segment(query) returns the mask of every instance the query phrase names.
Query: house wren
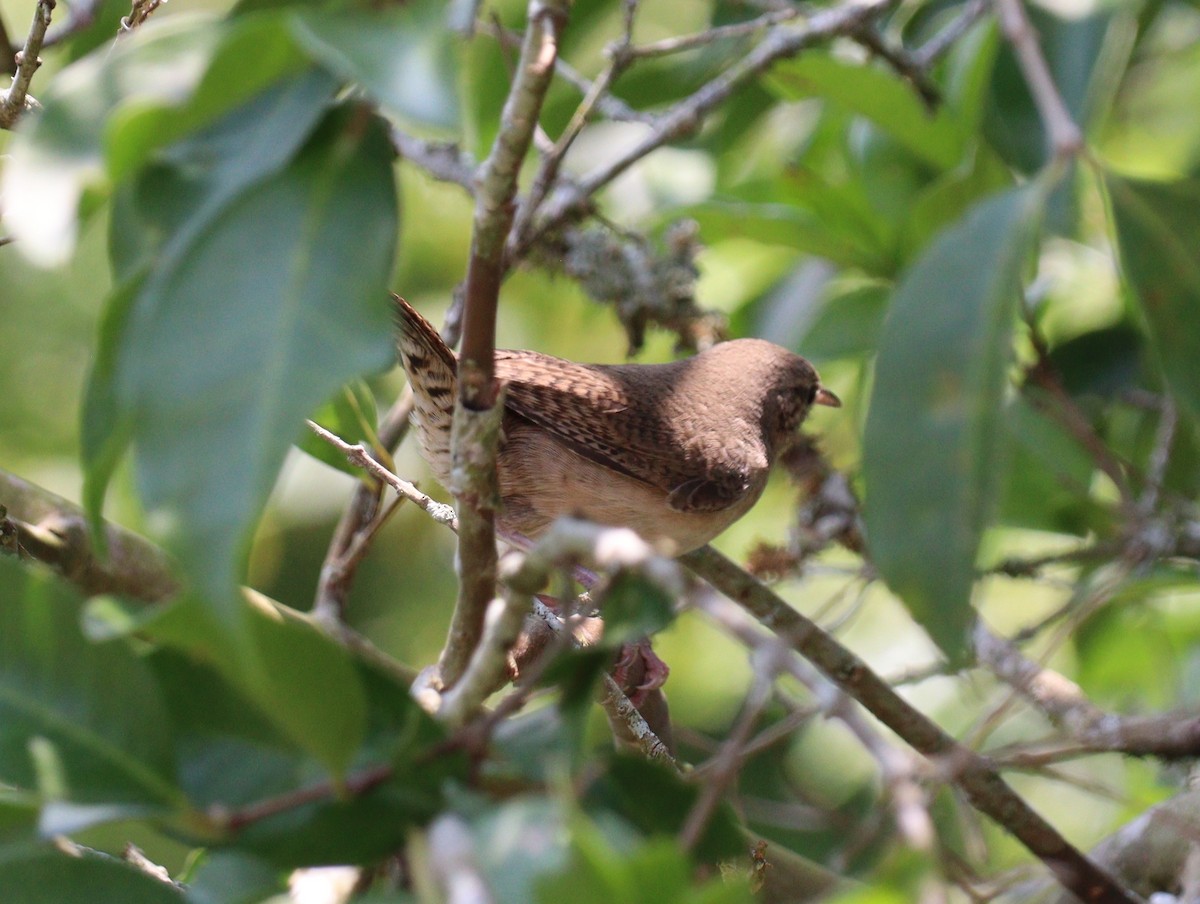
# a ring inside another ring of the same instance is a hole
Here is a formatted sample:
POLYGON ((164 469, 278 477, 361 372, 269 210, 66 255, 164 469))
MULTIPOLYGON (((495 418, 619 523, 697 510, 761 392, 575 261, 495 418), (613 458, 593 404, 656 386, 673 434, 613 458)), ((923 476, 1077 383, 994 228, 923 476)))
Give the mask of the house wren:
MULTIPOLYGON (((816 371, 804 358, 763 339, 726 341, 690 358, 664 364, 593 365, 577 363, 527 350, 496 350, 495 375, 507 386, 502 441, 497 463, 502 504, 497 519, 501 531, 533 539, 560 515, 577 515, 605 525, 628 526, 648 541, 678 555, 702 546, 746 513, 761 496, 771 467, 814 404, 840 407, 838 397, 821 385, 816 371)), ((443 486, 449 481, 451 419, 456 393, 456 357, 437 332, 410 304, 396 297, 399 355, 414 391, 413 421, 424 457, 443 486)))

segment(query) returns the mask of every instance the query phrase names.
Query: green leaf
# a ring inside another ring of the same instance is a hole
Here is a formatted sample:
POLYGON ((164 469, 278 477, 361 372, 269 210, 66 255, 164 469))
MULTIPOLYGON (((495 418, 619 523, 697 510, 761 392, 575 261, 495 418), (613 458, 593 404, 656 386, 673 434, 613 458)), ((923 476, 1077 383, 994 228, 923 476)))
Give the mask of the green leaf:
POLYGON ((148 510, 168 527, 168 544, 177 552, 183 568, 232 627, 237 625, 236 585, 249 532, 303 417, 345 381, 360 373, 385 366, 392 356, 385 290, 395 245, 397 213, 389 144, 379 122, 345 110, 331 117, 290 165, 247 190, 212 216, 176 254, 165 255, 147 278, 123 335, 116 391, 132 427, 138 485, 148 510))
MULTIPOLYGON (((309 418, 350 444, 362 444, 369 449, 374 448, 377 453, 388 454, 388 450, 381 448, 377 432, 377 410, 374 396, 364 381, 355 380, 340 389, 309 418)), ((351 465, 344 454, 305 427, 297 444, 300 449, 320 461, 359 479, 366 479, 362 469, 351 465)))
POLYGON ((1091 458, 1063 428, 1022 399, 1016 399, 1004 409, 1003 420, 1009 448, 1003 492, 997 518, 1006 525, 1078 535, 1082 536, 1100 525, 1087 494, 1095 466, 1091 458))
POLYGON ((865 514, 872 557, 882 576, 936 643, 956 663, 965 657, 972 614, 970 596, 978 544, 999 489, 1002 405, 1022 269, 1043 206, 1046 188, 1037 183, 1002 194, 976 207, 962 223, 942 233, 899 284, 884 324, 864 440, 864 470, 868 492, 865 514))
POLYGON ((233 851, 215 851, 206 856, 187 886, 185 897, 187 904, 257 904, 287 890, 286 878, 279 869, 259 859, 233 851))
POLYGON ((0 847, 15 844, 31 842, 36 838, 40 806, 40 801, 34 793, 0 789, 0 847))
POLYGON ((777 203, 758 203, 726 198, 717 198, 672 211, 672 219, 683 217, 695 219, 707 243, 735 237, 791 248, 847 266, 865 266, 871 270, 875 255, 855 238, 835 233, 828 229, 819 216, 809 210, 789 204, 777 203))
POLYGON ((57 578, 7 559, 0 559, 0 782, 40 792, 43 799, 75 808, 75 818, 87 822, 85 809, 94 804, 127 813, 178 808, 184 799, 175 784, 172 742, 165 707, 156 682, 140 660, 121 642, 97 644, 86 642, 79 627, 80 602, 57 578))
POLYGON ((921 159, 939 169, 949 169, 960 161, 965 145, 965 136, 959 124, 944 106, 932 114, 912 88, 889 72, 870 66, 847 63, 828 55, 808 53, 775 65, 765 81, 782 97, 789 100, 817 97, 837 102, 866 117, 921 159))
POLYGON ((191 15, 152 22, 107 51, 89 56, 60 72, 39 99, 45 107, 14 138, 0 188, 5 197, 7 225, 20 240, 17 247, 32 260, 47 267, 67 260, 75 245, 79 207, 86 188, 106 192, 114 174, 129 173, 155 149, 219 117, 282 76, 301 68, 304 59, 288 45, 282 26, 268 18, 246 19, 230 25, 191 15))
MULTIPOLYGON (((588 811, 594 813, 609 810, 635 826, 647 836, 675 836, 680 831, 700 794, 698 786, 684 783, 677 773, 655 762, 629 756, 620 755, 613 758, 608 771, 588 792, 588 811)), ((715 862, 744 853, 745 844, 731 807, 723 802, 714 811, 695 847, 695 857, 701 862, 715 862)))
POLYGON ((97 904, 103 902, 126 904, 182 904, 184 897, 179 889, 125 863, 108 857, 91 854, 71 856, 55 849, 35 848, 8 853, 0 852, 0 898, 7 904, 97 904))
POLYGON ((1169 386, 1193 418, 1200 418, 1200 216, 1196 215, 1200 198, 1200 182, 1193 180, 1164 183, 1125 180, 1112 176, 1106 180, 1112 200, 1123 270, 1149 326, 1153 349, 1160 361, 1169 386))
MULTIPOLYGON (((126 332, 135 304, 145 305, 146 280, 152 269, 187 252, 197 233, 242 191, 283 168, 315 128, 336 85, 316 69, 272 87, 191 138, 166 148, 158 160, 120 188, 114 199, 110 228, 110 251, 119 284, 106 303, 98 339, 97 352, 85 392, 81 432, 85 506, 94 527, 98 525, 108 481, 132 438, 130 405, 122 399, 116 384, 122 365, 122 351, 128 340, 126 332)), ((93 531, 101 541, 103 532, 93 531)))
POLYGON ((185 768, 180 778, 192 798, 204 804, 244 802, 234 791, 241 788, 253 797, 274 786, 272 771, 285 786, 288 778, 282 763, 299 749, 318 759, 327 768, 340 775, 359 752, 368 729, 367 698, 355 664, 347 652, 298 613, 291 613, 248 591, 236 601, 257 661, 251 668, 229 644, 223 626, 215 622, 210 606, 187 596, 164 606, 132 611, 113 605, 89 607, 91 633, 136 632, 137 636, 186 653, 190 660, 160 653, 149 660, 156 670, 178 733, 205 732, 214 723, 260 753, 242 758, 245 768, 235 772, 218 770, 205 779, 222 783, 212 797, 188 782, 197 774, 194 768, 185 768), (272 746, 283 752, 268 757, 263 751, 272 746))
POLYGON ((659 631, 671 622, 674 616, 673 598, 659 586, 641 575, 630 572, 617 572, 604 591, 602 605, 605 627, 603 642, 605 646, 616 646, 639 639, 659 631))
POLYGON ((820 362, 873 353, 876 348, 887 306, 889 287, 881 283, 855 286, 826 299, 811 320, 800 329, 795 347, 806 357, 815 362, 820 362))
POLYGON ((390 114, 416 123, 448 130, 457 127, 460 115, 456 90, 455 36, 446 25, 444 3, 423 0, 396 6, 358 10, 301 9, 292 14, 290 21, 294 36, 313 58, 340 76, 357 83, 390 114))

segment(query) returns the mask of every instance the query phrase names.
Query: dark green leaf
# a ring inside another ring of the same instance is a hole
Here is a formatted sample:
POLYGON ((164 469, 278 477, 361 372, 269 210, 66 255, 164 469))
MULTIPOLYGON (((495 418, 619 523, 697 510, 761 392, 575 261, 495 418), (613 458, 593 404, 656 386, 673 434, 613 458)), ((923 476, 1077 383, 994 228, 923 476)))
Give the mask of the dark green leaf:
POLYGON ((799 352, 814 362, 819 362, 873 353, 876 348, 888 302, 889 288, 881 284, 859 285, 834 295, 823 302, 815 317, 800 331, 796 346, 799 352))
POLYGON ((1042 184, 1032 184, 981 203, 961 224, 943 233, 900 282, 884 325, 864 441, 864 470, 868 491, 866 518, 871 553, 880 573, 942 650, 957 662, 967 653, 967 629, 973 618, 970 599, 978 543, 999 489, 1002 401, 1011 352, 1011 334, 1025 258, 1036 228, 1046 191, 1042 184))
POLYGON ((1200 182, 1189 180, 1170 183, 1141 182, 1110 177, 1107 182, 1111 195, 1124 272, 1149 325, 1153 349, 1159 359, 1169 385, 1194 418, 1200 418, 1200 217, 1196 216, 1200 198, 1200 182))
POLYGON ((236 585, 247 536, 302 418, 342 383, 361 372, 383 366, 391 357, 385 288, 395 243, 397 216, 388 142, 377 122, 351 116, 333 116, 289 166, 247 190, 213 216, 185 247, 161 261, 144 285, 124 334, 117 388, 124 411, 131 412, 139 486, 146 506, 172 527, 171 542, 187 572, 221 611, 235 616, 236 585))
MULTIPOLYGON (((58 579, 5 558, 0 562, 0 782, 39 791, 43 798, 73 808, 75 823, 150 810, 169 810, 183 805, 182 792, 175 786, 172 742, 164 703, 152 675, 122 642, 92 644, 84 639, 79 626, 80 603, 58 579), (104 813, 87 810, 90 804, 106 809, 104 813)), ((68 818, 64 808, 54 818, 68 818)))
POLYGON ((287 888, 286 877, 281 870, 259 859, 233 851, 215 851, 206 855, 192 879, 188 881, 185 896, 186 904, 257 904, 285 892, 287 888))
POLYGON ((456 90, 455 35, 446 27, 444 3, 426 1, 362 10, 301 9, 293 13, 291 21, 296 40, 318 61, 339 76, 359 83, 387 112, 419 124, 453 130, 458 125, 459 114, 456 90))
POLYGON ((125 630, 189 655, 189 660, 161 653, 152 658, 179 732, 218 733, 235 737, 245 750, 256 747, 262 754, 243 761, 256 767, 229 773, 219 761, 204 780, 223 783, 209 794, 192 782, 198 767, 187 765, 180 778, 192 798, 206 804, 242 801, 238 789, 255 796, 273 785, 269 773, 279 771, 282 788, 288 779, 282 765, 288 758, 296 759, 296 748, 311 754, 336 773, 343 771, 359 751, 367 730, 367 704, 356 666, 345 650, 297 614, 287 614, 266 600, 246 592, 253 600, 237 599, 248 640, 259 661, 251 669, 229 645, 223 626, 215 622, 210 608, 192 597, 134 614, 124 609, 91 607, 89 614, 110 631, 125 630), (267 758, 270 746, 283 751, 267 758))
MULTIPOLYGON (((648 836, 660 835, 674 836, 680 831, 700 793, 697 786, 684 783, 675 772, 655 762, 630 756, 615 756, 607 773, 589 789, 588 800, 595 808, 612 810, 648 836)), ((695 856, 702 861, 714 862, 743 853, 745 845, 732 810, 726 803, 716 808, 695 848, 695 856)), ((598 809, 589 808, 594 815, 598 809)))
POLYGON ((1099 515, 1089 502, 1088 493, 1095 464, 1086 452, 1056 423, 1019 398, 1005 408, 1003 419, 1009 450, 1006 468, 1007 473, 997 518, 1006 525, 1078 535, 1082 536, 1099 525, 1099 515))
MULTIPOLYGON (((1102 111, 1088 107, 1093 80, 1098 75, 1113 79, 1115 73, 1096 68, 1105 58, 1105 44, 1115 39, 1112 30, 1126 27, 1124 19, 1109 8, 1084 17, 1061 18, 1037 5, 1029 8, 1030 19, 1051 70, 1051 75, 1073 119, 1086 129, 1091 115, 1102 111)), ((1023 71, 1008 43, 1001 47, 990 83, 990 103, 984 126, 991 143, 1006 161, 1027 173, 1035 172, 1048 161, 1048 148, 1042 118, 1030 94, 1023 71)))

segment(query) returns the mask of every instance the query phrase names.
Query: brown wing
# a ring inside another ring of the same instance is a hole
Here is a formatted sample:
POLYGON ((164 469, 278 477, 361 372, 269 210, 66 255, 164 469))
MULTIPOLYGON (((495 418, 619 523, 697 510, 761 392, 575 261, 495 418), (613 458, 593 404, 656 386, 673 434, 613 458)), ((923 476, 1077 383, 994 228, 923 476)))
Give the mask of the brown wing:
POLYGON ((752 465, 765 465, 765 454, 753 449, 728 449, 724 456, 701 455, 669 427, 664 409, 666 394, 661 380, 649 389, 640 384, 637 402, 631 396, 627 385, 629 368, 578 364, 533 352, 498 350, 496 354, 496 376, 507 384, 507 409, 512 413, 547 430, 571 450, 599 464, 666 492, 670 506, 680 511, 709 512, 721 510, 740 500, 750 486, 752 465))

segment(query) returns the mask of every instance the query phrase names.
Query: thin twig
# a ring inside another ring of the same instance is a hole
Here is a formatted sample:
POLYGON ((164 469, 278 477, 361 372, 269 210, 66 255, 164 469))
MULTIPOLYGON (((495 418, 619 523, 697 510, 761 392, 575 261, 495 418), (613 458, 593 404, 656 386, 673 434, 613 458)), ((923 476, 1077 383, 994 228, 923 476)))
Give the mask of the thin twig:
POLYGON ((563 187, 548 200, 525 242, 535 241, 540 235, 577 215, 587 204, 592 195, 652 151, 671 141, 691 135, 700 129, 707 115, 731 95, 767 70, 777 61, 793 56, 818 41, 849 33, 884 14, 898 4, 898 0, 865 0, 815 11, 802 26, 779 25, 770 28, 763 39, 730 67, 656 119, 653 129, 638 142, 579 180, 577 184, 563 187))
POLYGON ((788 650, 777 640, 754 648, 752 658, 755 662, 753 682, 735 724, 713 758, 711 771, 702 785, 699 795, 684 821, 678 835, 680 846, 685 850, 692 850, 699 841, 725 791, 745 765, 747 747, 753 727, 771 699, 773 685, 788 650))
POLYGON ((1158 504, 1175 436, 1178 420, 1175 403, 1170 396, 1164 396, 1161 403, 1159 420, 1154 443, 1147 463, 1144 489, 1137 505, 1138 514, 1143 519, 1150 518, 1158 504))
POLYGON ((536 212, 557 180, 563 159, 584 127, 592 111, 601 98, 610 95, 609 88, 626 66, 626 54, 631 43, 636 3, 629 0, 625 3, 624 27, 622 38, 607 50, 608 65, 590 85, 568 124, 553 146, 544 154, 529 193, 519 205, 507 243, 510 252, 523 246, 522 237, 528 232, 536 212))
POLYGON ((630 60, 659 57, 706 46, 719 41, 752 35, 772 26, 799 18, 804 12, 798 7, 789 6, 770 11, 755 19, 713 27, 693 34, 670 37, 653 42, 629 47, 622 53, 630 60))
POLYGON ((1122 509, 1129 514, 1135 510, 1135 499, 1126 474, 1121 463, 1096 432, 1087 418, 1064 387, 1052 362, 1048 346, 1032 316, 1025 312, 1030 338, 1037 360, 1026 371, 1027 380, 1043 390, 1043 395, 1031 394, 1030 401, 1060 424, 1090 456, 1095 464, 1113 483, 1119 495, 1122 509))
POLYGON ((1013 48, 1017 61, 1034 101, 1045 129, 1051 157, 1055 159, 1067 159, 1078 155, 1084 148, 1083 134, 1067 107, 1055 83, 1023 4, 1021 0, 993 0, 1002 31, 1013 48))
POLYGON ((876 56, 888 63, 896 73, 909 82, 920 96, 928 111, 934 111, 942 101, 941 91, 929 76, 926 66, 902 47, 894 47, 887 42, 873 24, 865 24, 852 33, 851 37, 876 56))
POLYGON ((1103 711, 1088 699, 1079 686, 1065 677, 1026 657, 1013 645, 993 633, 979 622, 974 635, 975 649, 980 660, 999 678, 1011 686, 1072 738, 1072 750, 1118 752, 1137 756, 1150 755, 1165 759, 1191 759, 1200 756, 1200 713, 1187 710, 1149 716, 1124 716, 1103 711))
POLYGON ((15 56, 16 69, 9 89, 0 101, 0 128, 10 129, 26 110, 34 108, 37 103, 28 93, 33 76, 42 63, 39 57, 57 0, 37 0, 29 32, 23 47, 15 56))
POLYGON ((122 37, 146 21, 152 13, 168 0, 133 0, 131 11, 128 15, 122 18, 118 30, 118 37, 122 37))
POLYGON ((438 502, 420 491, 412 484, 397 476, 376 460, 362 444, 348 444, 339 437, 312 421, 306 421, 309 428, 318 436, 345 455, 350 463, 363 469, 395 490, 398 494, 411 501, 432 517, 437 522, 457 532, 458 524, 454 512, 451 506, 438 502))
POLYGON ((819 669, 825 675, 917 750, 943 769, 946 777, 963 790, 974 806, 997 821, 1049 867, 1061 884, 1083 900, 1100 904, 1138 904, 1137 899, 1075 847, 1007 785, 984 756, 964 747, 924 714, 914 708, 881 679, 867 664, 757 581, 709 546, 681 556, 682 562, 744 608, 819 669))
POLYGON ((436 179, 458 185, 470 192, 474 192, 475 180, 475 161, 454 142, 439 142, 411 136, 396 127, 391 133, 392 142, 400 157, 422 168, 436 179))

